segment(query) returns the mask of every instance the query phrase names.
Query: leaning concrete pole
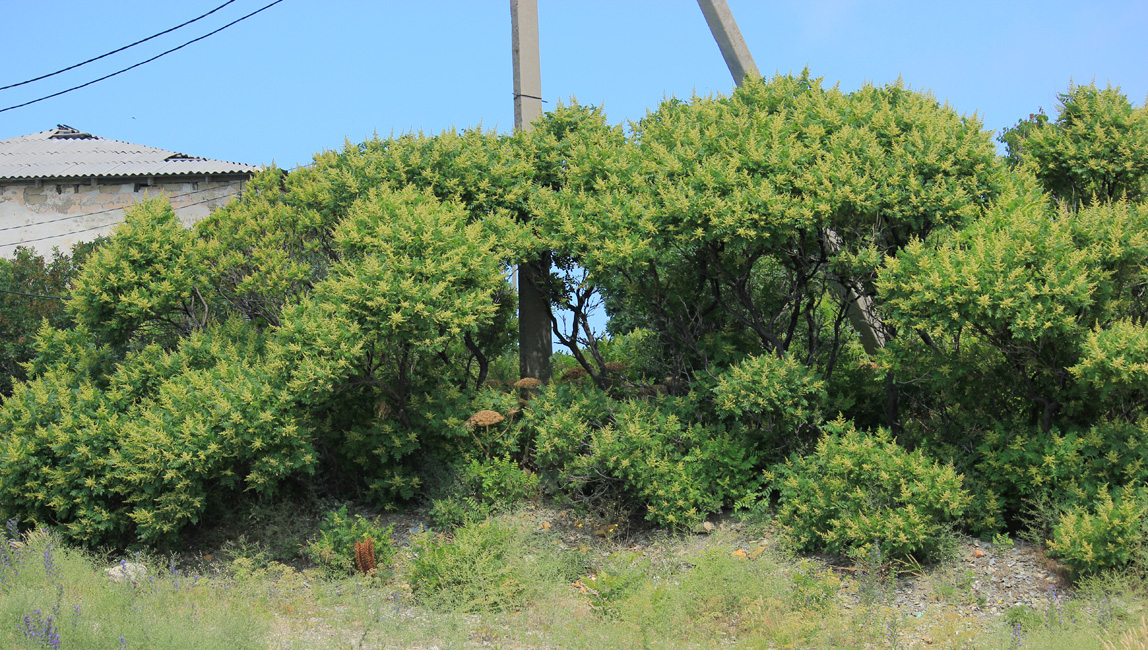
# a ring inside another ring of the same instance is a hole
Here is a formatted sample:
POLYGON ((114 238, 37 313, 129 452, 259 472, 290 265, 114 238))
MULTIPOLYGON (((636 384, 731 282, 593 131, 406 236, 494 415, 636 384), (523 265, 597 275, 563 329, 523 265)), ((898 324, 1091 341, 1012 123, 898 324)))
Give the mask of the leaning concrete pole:
POLYGON ((759 77, 761 76, 744 39, 725 0, 698 0, 700 6, 712 34, 716 41, 737 86, 741 86, 746 76, 759 77))
MULTIPOLYGON (((745 41, 725 0, 697 0, 736 84, 740 87, 747 76, 757 77, 761 76, 745 41)), ((855 289, 842 283, 837 278, 831 278, 831 284, 840 297, 846 300, 848 316, 853 327, 858 331, 863 346, 868 354, 874 354, 885 345, 884 331, 873 309, 872 300, 855 289)), ((834 230, 825 229, 828 252, 835 253, 842 247, 842 239, 834 230)))
MULTIPOLYGON (((544 255, 539 259, 519 266, 519 331, 520 377, 532 377, 548 383, 551 375, 550 362, 552 346, 549 298, 540 289, 542 279, 549 275, 549 255, 544 255)), ((535 120, 542 116, 537 0, 511 0, 512 44, 515 131, 531 131, 535 120)))

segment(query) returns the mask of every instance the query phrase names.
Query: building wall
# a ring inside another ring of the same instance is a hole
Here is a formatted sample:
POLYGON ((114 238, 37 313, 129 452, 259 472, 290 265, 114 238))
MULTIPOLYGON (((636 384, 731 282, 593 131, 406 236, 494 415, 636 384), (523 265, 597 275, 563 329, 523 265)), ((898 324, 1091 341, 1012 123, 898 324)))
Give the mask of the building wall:
POLYGON ((226 204, 241 192, 247 178, 229 178, 213 177, 209 179, 155 179, 147 186, 147 179, 97 179, 94 185, 89 180, 69 182, 44 181, 37 185, 30 181, 0 183, 0 256, 11 257, 18 245, 35 248, 40 255, 49 256, 54 246, 62 252, 68 252, 74 244, 112 233, 114 226, 124 220, 123 209, 145 198, 166 194, 184 225, 189 226, 203 219, 214 209, 226 204))

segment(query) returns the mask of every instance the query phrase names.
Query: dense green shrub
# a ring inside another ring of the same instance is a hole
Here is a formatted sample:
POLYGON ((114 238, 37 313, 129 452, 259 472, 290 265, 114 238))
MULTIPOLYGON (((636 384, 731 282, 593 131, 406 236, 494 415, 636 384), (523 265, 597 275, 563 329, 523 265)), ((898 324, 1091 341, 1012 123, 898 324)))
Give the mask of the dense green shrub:
POLYGON ((110 540, 158 541, 197 521, 206 509, 227 492, 248 489, 263 495, 273 494, 282 479, 296 472, 309 472, 316 460, 308 440, 285 409, 284 387, 268 380, 268 368, 238 341, 242 324, 232 323, 198 332, 182 340, 170 353, 152 344, 128 355, 112 374, 97 382, 62 363, 48 368, 33 379, 20 385, 0 409, 0 510, 24 520, 57 524, 68 537, 91 545, 110 540))
POLYGON ((349 575, 355 571, 355 543, 366 541, 368 537, 372 538, 377 566, 381 569, 388 567, 395 553, 392 537, 394 528, 393 524, 384 527, 379 524, 378 519, 370 520, 358 515, 349 516, 346 505, 327 513, 320 525, 317 537, 306 543, 302 550, 304 554, 323 569, 329 576, 340 577, 349 575))
POLYGON ((977 532, 990 532, 1002 529, 1030 509, 1029 504, 1040 499, 1057 508, 1070 508, 1090 503, 1102 486, 1136 485, 1148 481, 1148 419, 1142 418, 1136 422, 1103 421, 1085 430, 1043 432, 1039 428, 1016 425, 986 432, 977 452, 974 481, 977 495, 968 525, 977 532))
POLYGON ((891 440, 887 432, 866 433, 858 431, 848 422, 840 420, 825 425, 825 434, 811 454, 803 457, 795 456, 771 470, 770 477, 780 496, 777 520, 796 548, 843 554, 862 551, 876 543, 887 557, 905 558, 911 555, 922 561, 937 560, 942 552, 946 529, 960 518, 971 497, 961 488, 962 478, 952 467, 939 465, 921 452, 908 452, 891 440))
POLYGON ((979 221, 948 237, 912 243, 884 265, 878 283, 886 301, 883 310, 900 331, 913 333, 890 344, 885 361, 898 377, 901 420, 908 440, 960 465, 985 500, 972 527, 987 531, 1013 525, 1037 487, 1062 494, 1106 482, 1120 486, 1140 474, 1143 432, 1137 423, 1148 400, 1142 372, 1144 324, 1148 306, 1143 297, 1148 246, 1148 210, 1123 203, 1087 207, 1075 214, 1054 209, 1035 189, 1032 179, 1018 179, 1016 186, 979 221), (1112 476, 1104 466, 1130 468, 1128 476, 1112 476), (1064 438, 1069 446, 1061 447, 1052 437, 1064 438))
POLYGON ((217 229, 184 230, 166 202, 149 200, 128 211, 125 222, 82 270, 67 310, 78 326, 72 331, 45 329, 29 365, 29 377, 0 408, 0 449, 6 462, 0 472, 1 510, 22 519, 58 523, 69 536, 89 544, 169 538, 237 489, 272 495, 283 480, 323 469, 335 489, 369 488, 382 498, 412 497, 419 485, 410 455, 437 437, 462 437, 473 389, 482 383, 488 359, 508 346, 514 302, 502 273, 503 247, 489 226, 500 219, 469 223, 466 212, 414 190, 369 189, 322 225, 290 222, 282 215, 284 200, 302 210, 314 187, 273 199, 278 188, 261 176, 250 195, 209 220, 217 229), (250 263, 290 260, 313 272, 265 275, 250 263), (290 229, 270 237, 232 222, 252 217, 255 224, 290 229), (287 259, 259 253, 267 246, 286 247, 287 259), (267 279, 269 294, 257 299, 257 279, 267 279), (246 264, 225 252, 246 251, 246 264))
POLYGON ((1134 107, 1120 90, 1111 86, 1101 89, 1091 83, 1085 86, 1071 85, 1067 91, 1058 95, 1060 104, 1057 116, 1051 121, 1042 114, 1034 115, 1003 134, 1001 139, 1007 144, 1011 158, 1024 164, 1034 172, 1048 192, 1072 205, 1127 199, 1138 200, 1148 189, 1143 183, 1148 176, 1148 105, 1134 107))
POLYGON ((825 383, 806 367, 793 359, 765 355, 747 357, 719 373, 713 395, 715 409, 719 417, 749 429, 758 449, 774 458, 812 438, 822 418, 826 400, 825 383))
POLYGON ((399 192, 373 191, 354 205, 334 233, 334 244, 341 257, 307 297, 283 310, 273 346, 287 371, 287 386, 318 427, 335 429, 331 446, 368 476, 367 486, 382 498, 412 497, 419 483, 406 458, 421 446, 420 434, 430 433, 437 402, 449 401, 460 383, 473 391, 485 374, 469 375, 472 360, 482 353, 474 342, 487 331, 507 328, 513 302, 506 293, 495 236, 480 223, 467 224, 465 213, 457 206, 441 204, 431 196, 408 189, 399 192))
POLYGON ((103 237, 90 242, 78 244, 66 255, 55 249, 51 259, 44 259, 31 248, 17 247, 10 258, 0 258, 0 396, 11 395, 13 383, 27 378, 23 365, 35 355, 34 344, 36 333, 45 321, 52 327, 66 327, 70 322, 66 309, 66 301, 74 279, 85 261, 103 242, 103 237))
POLYGON ((760 486, 756 475, 760 459, 751 440, 731 432, 720 422, 705 423, 690 420, 698 413, 698 404, 690 398, 675 398, 614 400, 592 386, 555 386, 536 399, 527 416, 527 427, 534 431, 537 462, 544 476, 564 495, 576 501, 614 500, 643 509, 647 519, 669 527, 690 527, 719 508, 754 492, 760 486))
POLYGON ((1053 537, 1048 543, 1050 553, 1058 557, 1077 574, 1089 574, 1123 566, 1137 558, 1144 543, 1144 530, 1145 501, 1141 490, 1123 489, 1114 500, 1109 494, 1106 486, 1100 486, 1089 507, 1078 505, 1065 512, 1053 532, 1053 537))
MULTIPOLYGON (((730 96, 669 100, 631 129, 609 126, 601 109, 559 105, 531 134, 503 136, 478 130, 371 140, 317 156, 314 164, 289 175, 271 169, 251 180, 242 197, 187 231, 162 200, 140 204, 77 277, 66 317, 45 327, 22 356, 28 374, 0 406, 0 512, 47 523, 88 544, 169 538, 242 489, 272 495, 281 483, 315 472, 321 490, 388 501, 416 497, 446 458, 459 469, 454 486, 432 506, 439 522, 461 523, 486 516, 538 489, 581 503, 615 501, 661 525, 685 528, 724 506, 761 495, 763 469, 790 454, 774 478, 798 545, 846 551, 880 538, 887 552, 936 555, 935 534, 961 516, 977 532, 1015 525, 1030 499, 1086 509, 1101 487, 1143 483, 1148 392, 1147 208, 1118 200, 1143 189, 1144 112, 1111 91, 1072 87, 1055 122, 1035 118, 1010 136, 1011 176, 979 123, 900 83, 843 93, 803 73, 750 82, 730 96), (569 372, 542 390, 512 391, 516 299, 505 278, 508 266, 549 256, 554 266, 543 280, 569 372), (878 338, 859 345, 852 306, 870 300, 878 338), (862 427, 886 426, 912 455, 879 434, 868 437, 822 419, 834 411, 862 427), (588 312, 600 302, 612 316, 609 342, 589 330, 588 312), (481 409, 505 415, 501 425, 467 426, 481 409), (970 509, 956 467, 978 494, 970 509), (826 431, 815 453, 800 457, 826 431)), ((33 315, 0 309, 0 339, 11 321, 26 331, 33 315)))
POLYGON ((429 515, 439 526, 457 526, 481 521, 494 514, 513 507, 539 494, 539 475, 525 469, 507 455, 486 460, 473 459, 454 468, 452 476, 441 497, 433 499, 429 515))
POLYGON ((89 260, 76 280, 68 310, 75 322, 86 327, 102 342, 114 346, 124 346, 136 339, 170 344, 173 338, 201 328, 208 323, 210 307, 202 293, 206 289, 205 270, 195 246, 192 232, 184 228, 168 202, 162 197, 141 202, 125 212, 125 221, 117 227, 114 235, 89 260))
POLYGON ((572 259, 589 274, 584 284, 601 289, 608 312, 619 320, 613 334, 643 328, 655 333, 667 376, 690 377, 733 364, 750 355, 774 355, 832 368, 850 332, 845 320, 846 301, 830 287, 836 279, 871 297, 873 276, 884 257, 935 229, 960 226, 979 215, 997 190, 1003 168, 996 159, 990 136, 974 118, 963 117, 928 93, 908 89, 901 83, 864 87, 850 94, 827 86, 807 73, 749 81, 728 97, 670 98, 634 126, 627 137, 612 138, 590 131, 595 148, 573 148, 565 160, 565 183, 556 191, 538 193, 534 221, 557 255, 572 259))

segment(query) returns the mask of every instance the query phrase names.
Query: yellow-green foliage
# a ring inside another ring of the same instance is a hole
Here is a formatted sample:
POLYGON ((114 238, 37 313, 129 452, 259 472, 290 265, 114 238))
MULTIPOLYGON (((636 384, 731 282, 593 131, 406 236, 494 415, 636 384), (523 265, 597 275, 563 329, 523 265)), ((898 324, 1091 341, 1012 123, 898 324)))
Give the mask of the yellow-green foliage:
POLYGON ((1031 169, 1050 193, 1074 205, 1117 200, 1124 197, 1135 201, 1145 193, 1144 179, 1148 174, 1148 104, 1135 108, 1119 90, 1110 86, 1100 90, 1091 82, 1088 86, 1071 85, 1067 92, 1059 94, 1060 106, 1056 120, 1035 120, 1031 127, 1020 130, 1015 138, 1005 137, 1011 152, 1031 169))
MULTIPOLYGON (((496 239, 481 222, 469 223, 462 209, 410 188, 395 193, 373 190, 355 204, 332 237, 340 259, 309 296, 283 310, 275 339, 275 355, 286 364, 288 387, 296 401, 310 408, 312 419, 340 409, 362 414, 339 428, 345 439, 336 443, 373 478, 368 484, 382 495, 411 496, 416 483, 393 465, 419 447, 418 431, 433 418, 432 408, 420 396, 447 397, 461 373, 443 360, 467 357, 480 349, 476 342, 506 327, 513 304, 502 275, 496 239), (341 403, 351 395, 359 404, 341 403)), ((329 417, 347 418, 346 411, 329 417)))
POLYGON ((160 196, 138 204, 125 212, 125 219, 106 246, 101 247, 86 265, 75 283, 68 309, 76 323, 86 327, 104 342, 114 345, 125 345, 137 336, 145 340, 159 340, 169 336, 189 333, 205 324, 209 307, 201 290, 205 290, 202 265, 193 246, 191 232, 184 229, 167 201, 160 196))
MULTIPOLYGON (((412 496, 417 483, 407 458, 434 436, 452 437, 460 427, 437 425, 468 417, 466 391, 482 384, 489 360, 509 346, 514 299, 502 272, 516 226, 509 213, 479 214, 410 186, 392 192, 396 148, 376 144, 332 157, 286 182, 276 169, 257 176, 244 196, 191 231, 183 229, 169 206, 159 199, 137 205, 80 275, 68 311, 79 326, 73 331, 43 330, 24 385, 0 409, 0 449, 6 462, 0 472, 0 510, 25 520, 59 523, 68 535, 89 544, 164 538, 197 521, 216 501, 242 489, 268 495, 286 478, 317 470, 316 444, 328 450, 326 471, 385 496, 412 496)), ((404 141, 412 150, 455 151, 474 172, 493 155, 514 159, 505 139, 479 133, 404 141)))
POLYGON ((1090 331, 1082 345, 1083 353, 1080 362, 1069 369, 1074 376, 1088 384, 1103 399, 1112 396, 1114 392, 1131 387, 1143 394, 1148 394, 1148 328, 1129 319, 1122 319, 1104 328, 1090 331))
POLYGON ((1057 508, 1089 504, 1104 485, 1139 485, 1148 479, 1148 420, 1142 417, 1136 422, 1102 420, 1085 430, 1053 431, 1046 433, 1037 428, 1021 426, 1003 427, 987 431, 978 447, 975 470, 978 474, 978 500, 985 498, 998 503, 978 514, 978 520, 972 522, 973 529, 988 531, 999 530, 1018 514, 1017 504, 1044 498, 1057 508))
POLYGON ((978 216, 999 185, 1000 165, 996 162, 989 134, 973 119, 960 116, 927 93, 909 90, 900 83, 845 93, 805 74, 748 82, 729 97, 693 97, 689 102, 671 98, 634 126, 631 139, 595 132, 595 156, 571 154, 563 188, 538 194, 534 222, 551 239, 550 248, 575 259, 607 296, 608 309, 620 319, 619 333, 640 326, 658 333, 674 373, 728 365, 746 355, 785 354, 795 348, 821 362, 831 362, 842 338, 834 336, 834 310, 820 309, 821 303, 841 304, 826 295, 826 270, 870 293, 873 273, 885 254, 938 227, 960 225, 978 216))
POLYGON ((1059 501, 1075 502, 1077 488, 1091 494, 1101 482, 1122 485, 1143 475, 1143 435, 1137 422, 1148 397, 1143 378, 1145 303, 1142 297, 1148 254, 1148 213, 1140 206, 1118 203, 1086 207, 1075 213, 1056 208, 1034 191, 1031 179, 1019 181, 984 217, 962 231, 911 244, 887 262, 878 280, 888 321, 913 336, 890 345, 888 363, 906 384, 906 418, 923 444, 938 445, 938 452, 961 461, 978 488, 978 497, 1002 501, 980 512, 975 528, 989 530, 1011 523, 1023 507, 1021 501, 1044 491, 1059 501), (972 456, 960 452, 960 447, 977 450, 972 456))
POLYGON ((1109 495, 1107 486, 1101 486, 1089 507, 1077 506, 1064 513, 1053 531, 1053 538, 1048 542, 1049 550, 1077 573, 1090 574, 1125 565, 1138 557, 1144 541, 1144 518, 1145 510, 1143 496, 1132 489, 1122 489, 1115 500, 1109 495))
POLYGON ((761 437, 759 448, 775 451, 790 448, 809 438, 822 418, 826 398, 824 381, 818 379, 808 368, 791 358, 779 359, 773 356, 764 355, 747 357, 718 375, 717 384, 713 390, 713 401, 718 415, 752 429, 751 437, 761 437))
POLYGON ((534 401, 527 415, 526 428, 533 433, 537 463, 544 476, 577 501, 618 500, 644 510, 647 519, 668 527, 690 528, 711 512, 754 493, 761 485, 756 471, 762 466, 762 448, 769 448, 755 428, 742 429, 716 421, 700 421, 700 405, 690 398, 663 399, 658 401, 614 400, 592 386, 552 386, 534 401))
POLYGON ((950 465, 940 465, 919 451, 909 452, 899 446, 883 431, 868 433, 858 431, 848 422, 840 420, 825 425, 825 434, 811 454, 792 458, 771 470, 772 485, 781 493, 777 519, 796 547, 805 550, 821 550, 841 554, 863 550, 876 543, 887 556, 903 558, 911 555, 922 561, 934 560, 942 549, 943 534, 951 524, 959 519, 970 500, 969 494, 961 488, 962 478, 950 465))
POLYGON ((114 539, 159 540, 200 519, 212 491, 248 489, 265 494, 273 493, 280 479, 296 471, 311 471, 315 460, 309 441, 283 406, 288 403, 282 385, 267 380, 267 369, 242 341, 241 325, 235 322, 192 334, 170 353, 153 344, 129 355, 114 372, 95 381, 60 362, 21 385, 0 410, 0 468, 0 490, 5 514, 26 520, 57 523, 68 537, 91 545, 114 539))

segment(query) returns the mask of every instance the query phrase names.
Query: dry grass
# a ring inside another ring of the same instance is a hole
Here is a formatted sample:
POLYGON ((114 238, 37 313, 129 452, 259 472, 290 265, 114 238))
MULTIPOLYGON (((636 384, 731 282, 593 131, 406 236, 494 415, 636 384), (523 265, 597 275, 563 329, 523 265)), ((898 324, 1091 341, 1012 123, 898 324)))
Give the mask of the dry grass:
POLYGON ((1117 637, 1110 639, 1102 639, 1102 645, 1105 650, 1148 650, 1148 618, 1142 617, 1138 626, 1134 626, 1127 629, 1117 637))
MULTIPOLYGON (((474 560, 490 564, 466 569, 475 575, 502 576, 500 562, 514 563, 512 578, 530 597, 511 607, 460 607, 430 606, 411 585, 415 546, 401 549, 393 566, 343 579, 325 579, 320 573, 248 557, 215 559, 202 568, 216 577, 178 591, 180 612, 251 612, 272 623, 260 636, 263 646, 277 650, 314 650, 334 648, 716 648, 920 648, 952 650, 994 650, 1015 647, 1066 650, 1148 650, 1148 620, 1140 618, 1142 585, 1126 577, 1082 587, 1094 595, 1111 594, 1116 605, 1100 613, 1082 591, 1076 598, 1077 606, 1055 626, 1040 611, 1017 632, 1004 618, 976 614, 961 576, 941 567, 926 569, 918 579, 934 587, 929 605, 920 617, 897 609, 886 591, 864 606, 859 596, 864 584, 857 572, 834 569, 814 559, 787 555, 769 530, 753 530, 736 523, 718 523, 709 534, 679 536, 622 526, 611 536, 594 536, 601 517, 529 506, 489 526, 517 527, 527 533, 498 538, 509 545, 474 560), (556 578, 554 572, 528 569, 556 564, 579 567, 581 578, 556 578)), ((115 614, 123 595, 102 576, 102 567, 67 555, 66 582, 84 586, 83 618, 98 623, 97 615, 126 620, 131 610, 115 614)), ((19 551, 36 564, 43 539, 32 538, 19 551)), ((18 648, 33 648, 19 635, 1 636, 18 648)), ((51 594, 49 589, 26 585, 26 592, 51 594)), ((181 646, 164 643, 150 645, 158 650, 181 646)), ((17 605, 9 593, 2 601, 17 605)))

